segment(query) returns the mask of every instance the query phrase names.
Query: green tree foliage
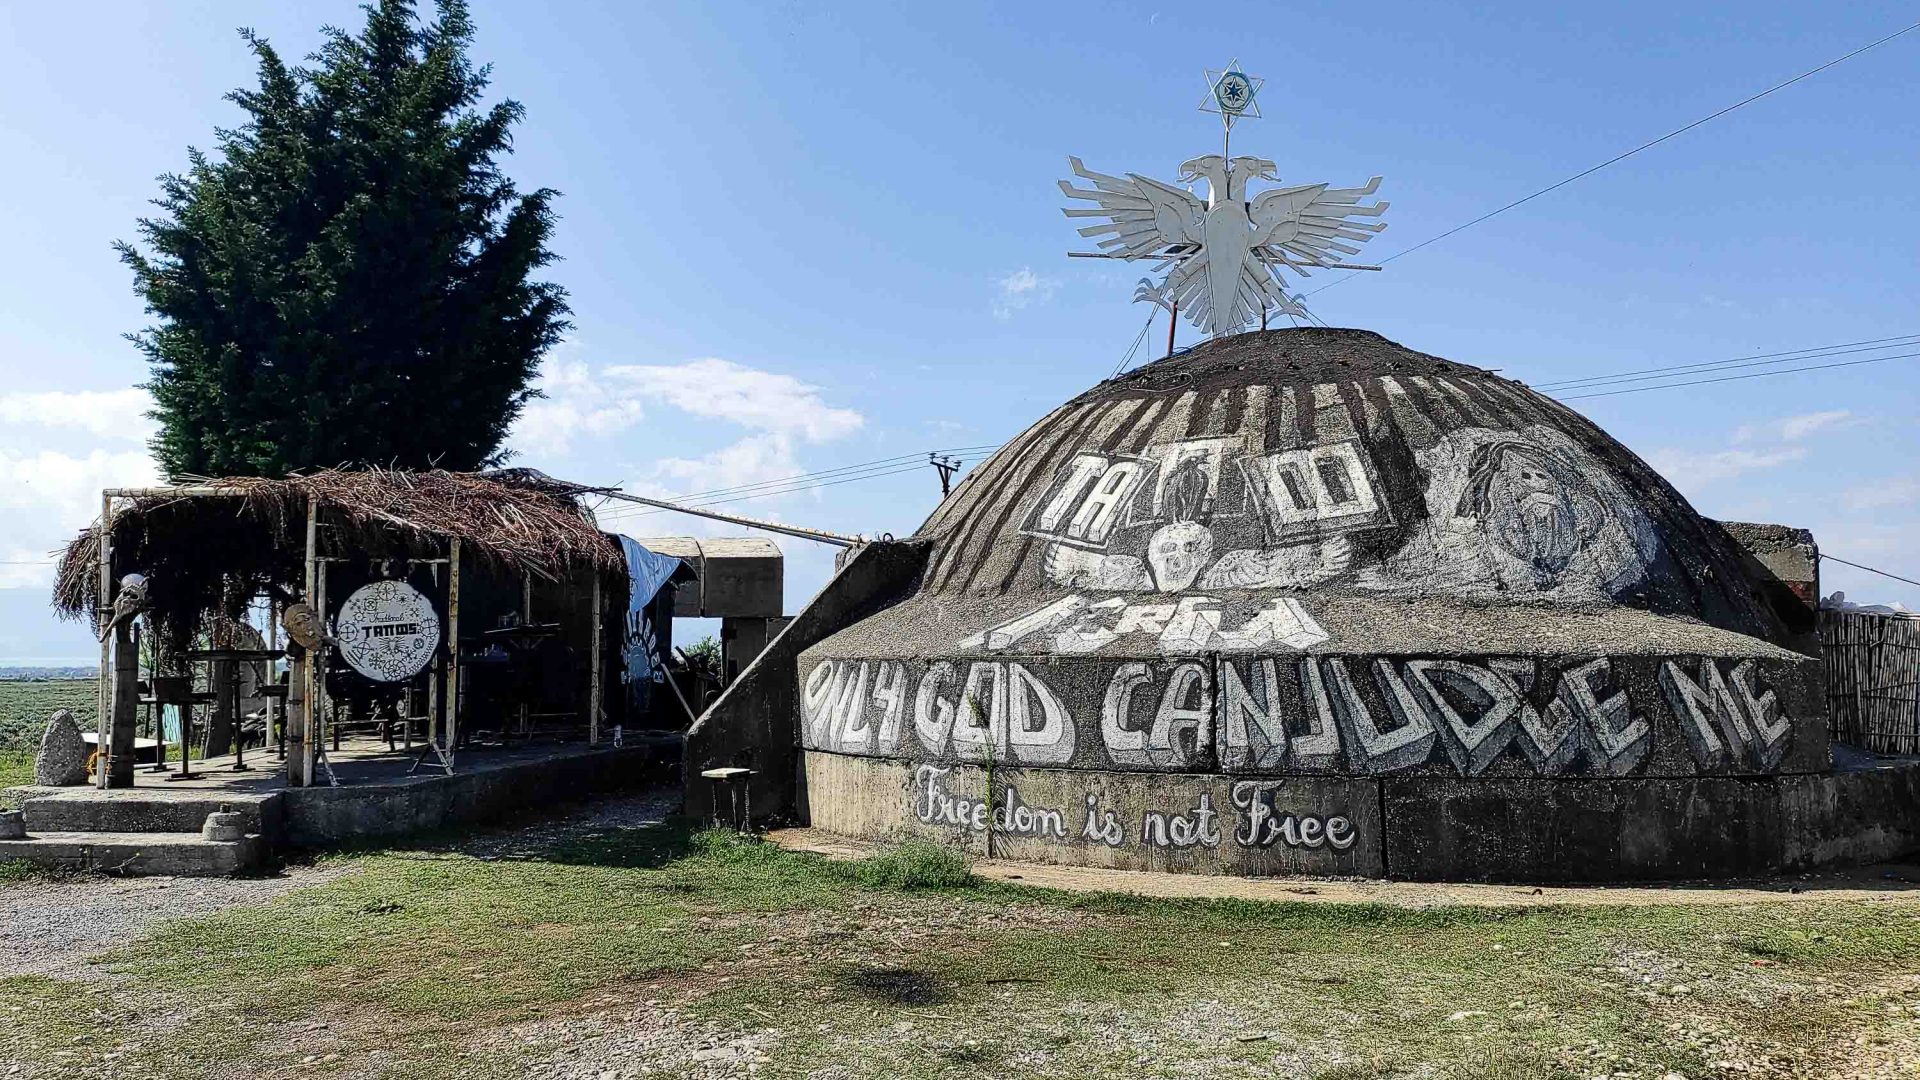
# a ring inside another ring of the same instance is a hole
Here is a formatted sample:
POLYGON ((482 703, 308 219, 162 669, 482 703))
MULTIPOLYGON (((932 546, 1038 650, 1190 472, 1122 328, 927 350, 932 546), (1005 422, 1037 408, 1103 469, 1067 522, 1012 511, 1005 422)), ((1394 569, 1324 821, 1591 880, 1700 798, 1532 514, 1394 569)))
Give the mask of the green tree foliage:
POLYGON ((244 125, 217 132, 218 158, 190 149, 187 174, 162 176, 161 216, 139 222, 147 252, 123 241, 117 247, 158 324, 131 338, 150 358, 160 431, 152 448, 172 474, 280 476, 297 469, 348 464, 469 469, 495 463, 508 428, 528 399, 539 359, 567 328, 565 291, 530 277, 555 257, 545 249, 554 223, 550 188, 522 195, 498 169, 524 108, 510 100, 479 108, 490 71, 466 58, 474 28, 463 0, 440 0, 431 23, 416 17, 412 0, 378 0, 358 36, 332 28, 308 67, 290 67, 253 31, 241 31, 258 59, 259 86, 228 95, 247 114, 244 125))

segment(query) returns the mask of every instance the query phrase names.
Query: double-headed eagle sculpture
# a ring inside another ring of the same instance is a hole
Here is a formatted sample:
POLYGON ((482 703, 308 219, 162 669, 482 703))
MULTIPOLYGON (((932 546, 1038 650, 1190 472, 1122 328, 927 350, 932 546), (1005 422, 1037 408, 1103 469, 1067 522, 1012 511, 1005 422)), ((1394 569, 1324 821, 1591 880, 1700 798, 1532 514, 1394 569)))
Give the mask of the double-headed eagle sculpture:
POLYGON ((1075 175, 1094 184, 1089 190, 1063 180, 1059 186, 1069 197, 1098 204, 1096 208, 1067 207, 1067 217, 1106 219, 1078 230, 1114 258, 1154 261, 1167 275, 1161 283, 1145 282, 1135 296, 1176 310, 1212 336, 1236 332, 1270 312, 1307 318, 1299 297, 1286 293, 1282 271, 1290 270, 1305 278, 1313 269, 1336 268, 1386 224, 1358 219, 1378 217, 1390 204, 1360 202, 1377 190, 1382 178, 1375 176, 1364 187, 1334 188, 1324 183, 1280 187, 1246 198, 1250 179, 1277 182, 1275 162, 1257 157, 1208 155, 1181 164, 1181 182, 1206 179, 1209 191, 1205 201, 1179 187, 1137 174, 1118 177, 1089 170, 1078 157, 1069 157, 1075 175))
POLYGON ((1275 162, 1251 156, 1228 157, 1235 121, 1259 118, 1258 95, 1265 80, 1246 74, 1235 59, 1223 70, 1205 72, 1208 90, 1200 110, 1221 116, 1226 135, 1225 153, 1190 159, 1181 165, 1179 182, 1208 181, 1205 202, 1182 188, 1130 172, 1124 178, 1091 171, 1076 157, 1069 157, 1075 175, 1095 185, 1090 190, 1059 182, 1066 195, 1098 206, 1065 208, 1068 217, 1106 219, 1078 230, 1083 237, 1100 237, 1101 257, 1153 261, 1166 275, 1159 283, 1144 278, 1134 296, 1182 315, 1211 336, 1233 333, 1275 312, 1298 319, 1310 318, 1300 296, 1286 293, 1284 270, 1306 277, 1315 269, 1379 269, 1341 263, 1386 225, 1361 219, 1379 217, 1388 203, 1361 204, 1382 182, 1377 176, 1358 189, 1316 184, 1272 188, 1249 200, 1246 192, 1252 179, 1278 183, 1275 162))

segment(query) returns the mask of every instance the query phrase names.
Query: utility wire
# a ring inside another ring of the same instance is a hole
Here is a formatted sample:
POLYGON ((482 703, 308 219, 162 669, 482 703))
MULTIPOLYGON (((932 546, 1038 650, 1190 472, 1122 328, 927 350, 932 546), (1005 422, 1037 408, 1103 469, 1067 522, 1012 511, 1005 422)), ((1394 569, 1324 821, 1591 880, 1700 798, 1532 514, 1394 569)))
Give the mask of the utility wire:
POLYGON ((1849 367, 1920 356, 1920 352, 1910 352, 1895 355, 1769 371, 1753 372, 1716 378, 1666 383, 1593 393, 1569 395, 1558 399, 1564 401, 1613 396, 1663 389, 1712 384, 1811 371, 1849 367))
POLYGON ((1605 375, 1553 381, 1532 385, 1533 389, 1543 392, 1600 385, 1653 380, 1689 373, 1788 363, 1854 353, 1875 351, 1920 343, 1920 333, 1773 353, 1759 354, 1719 361, 1666 366, 1605 375))
MULTIPOLYGON (((1830 61, 1778 83, 1713 113, 1675 129, 1539 190, 1515 200, 1379 261, 1379 265, 1390 263, 1597 172, 1847 61, 1920 28, 1920 22, 1915 22, 1830 61)), ((1361 275, 1354 271, 1305 294, 1311 296, 1361 275)))
POLYGON ((736 493, 761 488, 786 484, 790 482, 838 475, 882 465, 924 461, 927 454, 950 454, 997 448, 998 444, 982 444, 975 446, 937 449, 906 454, 785 477, 730 487, 712 489, 676 496, 677 501, 683 501, 736 493))
MULTIPOLYGON (((790 494, 864 480, 916 472, 926 465, 922 459, 911 464, 872 470, 835 479, 791 485, 786 487, 686 503, 690 508, 702 508, 759 498, 790 494)), ((652 510, 624 512, 598 516, 601 522, 627 520, 667 512, 661 508, 652 510)), ((964 464, 986 459, 989 454, 961 455, 960 459, 964 464)))
POLYGON ((1821 552, 1819 556, 1822 560, 1831 561, 1875 574, 1911 585, 1920 586, 1920 581, 1908 578, 1821 552))

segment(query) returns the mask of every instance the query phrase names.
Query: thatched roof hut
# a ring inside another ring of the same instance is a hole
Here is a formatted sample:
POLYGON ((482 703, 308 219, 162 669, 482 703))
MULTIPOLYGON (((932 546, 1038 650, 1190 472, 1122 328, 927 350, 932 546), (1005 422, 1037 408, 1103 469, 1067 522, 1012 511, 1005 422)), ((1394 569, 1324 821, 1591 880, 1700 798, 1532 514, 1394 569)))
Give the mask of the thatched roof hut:
MULTIPOLYGON (((175 635, 190 636, 207 618, 237 618, 251 598, 263 594, 289 601, 303 592, 309 506, 314 507, 329 545, 378 557, 406 558, 442 553, 449 538, 461 540, 463 556, 494 569, 555 581, 592 569, 611 578, 626 573, 620 550, 599 528, 582 498, 601 490, 563 482, 526 468, 464 474, 439 470, 409 472, 374 469, 362 471, 328 470, 281 479, 243 478, 210 479, 173 487, 112 491, 111 541, 115 574, 137 570, 147 575, 153 617, 175 635)), ((66 549, 58 572, 52 606, 71 619, 97 619, 100 535, 95 527, 83 531, 66 549)))

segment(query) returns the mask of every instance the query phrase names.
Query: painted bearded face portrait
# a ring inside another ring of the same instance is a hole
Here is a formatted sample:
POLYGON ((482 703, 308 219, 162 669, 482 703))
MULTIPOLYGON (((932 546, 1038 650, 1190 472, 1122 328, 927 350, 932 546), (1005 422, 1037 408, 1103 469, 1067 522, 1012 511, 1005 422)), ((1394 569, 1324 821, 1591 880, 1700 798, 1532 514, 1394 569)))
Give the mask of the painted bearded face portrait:
POLYGON ((1605 511, 1588 486, 1566 464, 1540 448, 1516 441, 1504 440, 1483 445, 1474 452, 1467 484, 1455 513, 1477 520, 1489 538, 1530 566, 1537 586, 1550 588, 1574 558, 1605 525, 1605 511))

